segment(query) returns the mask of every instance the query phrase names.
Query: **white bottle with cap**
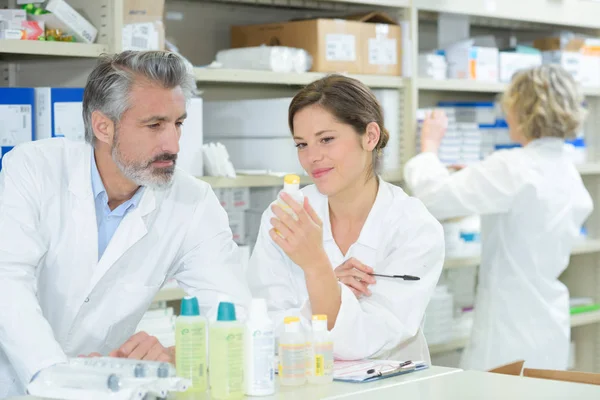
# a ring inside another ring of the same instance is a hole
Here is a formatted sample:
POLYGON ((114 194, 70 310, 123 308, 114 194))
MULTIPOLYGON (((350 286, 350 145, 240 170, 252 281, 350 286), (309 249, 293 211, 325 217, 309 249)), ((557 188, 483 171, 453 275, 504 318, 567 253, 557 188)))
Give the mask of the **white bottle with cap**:
POLYGON ((284 330, 280 336, 279 341, 279 370, 280 384, 288 386, 298 386, 306 383, 306 338, 301 329, 300 321, 298 317, 286 317, 284 320, 284 330))
POLYGON ((281 198, 281 194, 285 193, 291 197, 295 201, 302 206, 304 202, 304 195, 300 188, 300 176, 292 174, 289 174, 284 177, 284 187, 279 193, 276 203, 280 207, 295 218, 297 217, 289 205, 286 204, 281 198))
POLYGON ((245 394, 249 396, 265 396, 274 394, 275 390, 274 371, 275 348, 274 327, 273 321, 268 316, 266 301, 263 299, 253 299, 250 306, 250 313, 245 325, 245 366, 244 370, 245 374, 245 394))
POLYGON ((310 336, 310 346, 308 350, 309 356, 308 382, 312 384, 326 384, 333 382, 333 369, 334 365, 333 350, 333 341, 332 336, 327 327, 327 315, 313 315, 312 320, 312 332, 310 336))

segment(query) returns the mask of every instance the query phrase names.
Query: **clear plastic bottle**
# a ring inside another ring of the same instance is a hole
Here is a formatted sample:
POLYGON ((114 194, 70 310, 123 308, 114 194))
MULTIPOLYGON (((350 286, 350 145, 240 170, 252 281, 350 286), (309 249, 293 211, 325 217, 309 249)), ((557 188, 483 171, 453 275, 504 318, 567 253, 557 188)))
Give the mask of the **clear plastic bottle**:
POLYGON ((249 396, 262 396, 271 395, 275 392, 274 369, 275 350, 274 327, 273 321, 268 317, 267 306, 265 299, 253 299, 250 308, 250 312, 245 327, 245 367, 244 371, 245 375, 245 393, 249 396))
POLYGON ((333 343, 332 336, 327 327, 327 315, 313 315, 312 320, 312 332, 310 336, 309 358, 310 366, 308 376, 309 383, 314 384, 326 384, 333 382, 333 368, 334 364, 333 351, 333 343))
POLYGON ((306 338, 301 329, 300 321, 298 317, 286 317, 284 320, 284 330, 280 336, 279 341, 279 366, 280 384, 288 386, 298 386, 306 383, 306 338))
POLYGON ((181 303, 181 309, 180 316, 177 317, 175 325, 176 345, 176 367, 177 375, 190 380, 193 383, 187 392, 199 393, 207 390, 208 381, 207 376, 207 357, 206 350, 207 334, 206 330, 207 326, 207 322, 205 318, 200 315, 199 305, 197 298, 186 296, 181 303))
POLYGON ((279 193, 278 197, 275 202, 279 206, 285 211, 289 214, 296 218, 297 218, 296 214, 292 211, 291 207, 284 202, 281 198, 281 194, 285 193, 291 197, 295 201, 302 206, 304 202, 304 195, 300 188, 300 176, 292 174, 289 174, 284 177, 284 187, 279 193))
POLYGON ((215 399, 236 399, 244 397, 244 326, 236 320, 236 314, 234 304, 227 302, 221 302, 218 309, 217 320, 210 325, 209 347, 209 377, 211 392, 211 397, 215 399))

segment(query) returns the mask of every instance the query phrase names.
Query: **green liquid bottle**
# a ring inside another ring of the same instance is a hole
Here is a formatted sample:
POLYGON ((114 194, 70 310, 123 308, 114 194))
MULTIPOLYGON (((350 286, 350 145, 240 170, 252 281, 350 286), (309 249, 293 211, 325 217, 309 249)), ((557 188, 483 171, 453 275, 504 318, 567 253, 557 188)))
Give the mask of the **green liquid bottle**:
POLYGON ((244 397, 244 374, 243 370, 244 360, 244 326, 236 320, 235 306, 231 303, 225 302, 219 304, 217 319, 210 327, 209 348, 209 363, 211 397, 215 399, 238 399, 244 397))
POLYGON ((206 343, 207 339, 206 334, 207 323, 205 318, 200 315, 197 298, 193 297, 185 297, 181 303, 181 312, 176 321, 176 370, 178 376, 191 380, 192 386, 184 393, 196 393, 205 392, 208 386, 207 371, 207 356, 206 352, 207 348, 206 343))

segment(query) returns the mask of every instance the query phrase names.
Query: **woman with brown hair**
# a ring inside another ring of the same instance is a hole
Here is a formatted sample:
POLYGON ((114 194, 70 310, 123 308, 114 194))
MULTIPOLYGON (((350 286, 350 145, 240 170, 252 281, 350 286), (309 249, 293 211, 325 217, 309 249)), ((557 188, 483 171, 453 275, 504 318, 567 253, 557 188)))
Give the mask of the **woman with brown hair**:
POLYGON ((298 316, 308 329, 312 314, 326 314, 334 340, 334 355, 340 359, 385 358, 397 360, 421 360, 429 362, 429 352, 421 330, 425 310, 441 273, 444 255, 442 227, 427 211, 420 201, 407 195, 398 187, 383 181, 376 172, 378 162, 389 136, 383 124, 383 112, 373 93, 358 80, 332 74, 303 88, 292 100, 289 110, 289 124, 298 152, 300 163, 315 183, 303 189, 305 204, 298 204, 284 194, 282 198, 298 216, 294 219, 275 204, 263 214, 259 236, 248 268, 248 280, 254 297, 266 298, 271 314, 277 326, 281 327, 285 316, 298 316))
POLYGON ((583 96, 580 88, 567 71, 556 65, 545 65, 517 73, 502 99, 512 141, 521 144, 522 148, 498 151, 480 162, 451 175, 436 156, 447 127, 447 119, 443 113, 436 113, 424 121, 421 139, 422 152, 407 163, 404 172, 407 185, 438 219, 444 219, 477 214, 481 214, 482 256, 471 339, 463 356, 461 368, 485 370, 517 360, 524 359, 527 368, 562 369, 567 368, 570 336, 569 290, 558 278, 568 265, 571 251, 583 223, 592 210, 593 204, 578 172, 566 152, 564 140, 575 136, 584 119, 583 96))

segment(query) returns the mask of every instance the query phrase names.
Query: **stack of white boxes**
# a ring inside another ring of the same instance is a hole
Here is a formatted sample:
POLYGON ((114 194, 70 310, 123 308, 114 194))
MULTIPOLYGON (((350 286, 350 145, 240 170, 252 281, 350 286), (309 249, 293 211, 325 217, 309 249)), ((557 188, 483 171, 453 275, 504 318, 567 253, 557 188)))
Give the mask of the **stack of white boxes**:
POLYGON ((425 314, 425 319, 423 332, 429 345, 447 342, 452 339, 453 321, 453 311, 454 309, 453 296, 448 290, 447 286, 443 285, 438 285, 427 307, 425 314))
POLYGON ((265 211, 270 206, 272 202, 276 200, 279 193, 282 189, 282 186, 277 186, 275 187, 270 187, 252 188, 250 196, 250 208, 246 213, 246 218, 248 239, 248 243, 252 249, 253 248, 258 237, 262 216, 265 211))
POLYGON ((228 214, 230 227, 232 231, 233 239, 239 245, 247 245, 246 223, 245 212, 250 208, 250 188, 244 187, 238 188, 220 188, 214 189, 215 194, 221 203, 222 206, 228 214))
POLYGON ((237 171, 250 170, 265 174, 271 172, 305 174, 298 160, 297 150, 289 128, 287 119, 289 106, 292 98, 275 98, 269 99, 234 100, 230 101, 205 101, 204 112, 205 117, 204 128, 205 143, 214 142, 220 142, 226 147, 234 167, 237 171))
POLYGON ((494 38, 489 36, 472 38, 457 42, 449 46, 445 49, 446 59, 448 66, 448 78, 492 82, 497 82, 499 78, 499 50, 496 45, 494 38))
POLYGON ((419 77, 432 79, 443 80, 447 78, 448 68, 445 56, 440 54, 426 53, 428 54, 420 54, 418 59, 419 77))
MULTIPOLYGON (((442 141, 438 154, 441 162, 447 165, 469 165, 480 161, 481 158, 482 136, 479 126, 482 124, 495 124, 496 116, 494 104, 490 102, 442 102, 437 106, 444 110, 448 118, 448 129, 442 141)), ((417 151, 420 152, 420 131, 424 117, 432 110, 426 109, 420 109, 417 114, 419 130, 417 134, 417 151)))

